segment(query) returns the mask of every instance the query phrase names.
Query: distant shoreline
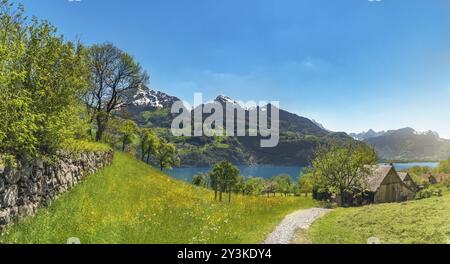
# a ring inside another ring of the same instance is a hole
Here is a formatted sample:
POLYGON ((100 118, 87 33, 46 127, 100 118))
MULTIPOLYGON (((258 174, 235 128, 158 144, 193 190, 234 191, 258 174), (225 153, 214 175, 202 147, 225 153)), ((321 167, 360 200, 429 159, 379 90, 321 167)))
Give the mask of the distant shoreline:
POLYGON ((395 163, 399 164, 416 163, 439 163, 443 160, 380 160, 377 162, 382 163, 395 163))

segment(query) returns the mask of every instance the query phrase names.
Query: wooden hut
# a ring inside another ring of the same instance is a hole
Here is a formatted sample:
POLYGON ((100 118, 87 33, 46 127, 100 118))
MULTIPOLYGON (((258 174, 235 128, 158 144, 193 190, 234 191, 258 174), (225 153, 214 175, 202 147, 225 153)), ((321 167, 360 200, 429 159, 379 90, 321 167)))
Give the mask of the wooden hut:
POLYGON ((419 187, 415 182, 411 176, 406 172, 397 172, 402 181, 411 189, 417 191, 419 187))
POLYGON ((392 165, 376 165, 370 167, 370 172, 368 178, 368 191, 373 194, 373 203, 383 203, 400 202, 414 199, 415 195, 415 190, 410 186, 408 184, 409 180, 413 182, 412 178, 408 175, 401 174, 402 176, 401 178, 395 169, 392 165), (403 175, 406 182, 402 180, 403 175))

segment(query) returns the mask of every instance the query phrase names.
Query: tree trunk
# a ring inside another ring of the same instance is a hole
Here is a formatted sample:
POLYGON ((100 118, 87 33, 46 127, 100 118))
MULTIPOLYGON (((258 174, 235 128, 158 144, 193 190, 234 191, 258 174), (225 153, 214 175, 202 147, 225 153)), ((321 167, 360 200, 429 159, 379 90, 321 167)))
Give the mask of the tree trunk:
POLYGON ((141 148, 141 161, 143 161, 144 163, 145 157, 145 152, 143 148, 141 148))
POLYGON ((222 202, 222 195, 223 191, 221 190, 220 189, 219 196, 219 202, 222 202))
POLYGON ((340 199, 339 203, 340 201, 340 206, 343 206, 341 207, 345 206, 345 193, 343 189, 340 189, 340 199))
POLYGON ((122 152, 125 152, 126 145, 125 142, 122 142, 122 152))
POLYGON ((218 195, 217 185, 214 189, 214 201, 217 201, 217 193, 218 195))
POLYGON ((231 190, 229 190, 228 202, 231 203, 231 190))
POLYGON ((106 125, 106 120, 102 120, 102 118, 98 115, 97 114, 96 120, 97 124, 96 141, 98 142, 102 140, 104 132, 106 125))
POLYGON ((164 168, 164 165, 162 160, 159 160, 158 164, 159 162, 160 171, 162 172, 164 168))

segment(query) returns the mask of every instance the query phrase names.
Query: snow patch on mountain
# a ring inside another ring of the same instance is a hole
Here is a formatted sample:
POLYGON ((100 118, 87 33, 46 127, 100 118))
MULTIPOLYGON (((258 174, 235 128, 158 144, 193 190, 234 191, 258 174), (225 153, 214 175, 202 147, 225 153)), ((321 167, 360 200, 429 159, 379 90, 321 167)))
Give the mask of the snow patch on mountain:
POLYGON ((150 89, 146 87, 143 87, 138 89, 138 90, 135 94, 132 99, 131 104, 137 107, 154 108, 159 108, 170 107, 174 102, 180 100, 177 98, 161 92, 150 89))

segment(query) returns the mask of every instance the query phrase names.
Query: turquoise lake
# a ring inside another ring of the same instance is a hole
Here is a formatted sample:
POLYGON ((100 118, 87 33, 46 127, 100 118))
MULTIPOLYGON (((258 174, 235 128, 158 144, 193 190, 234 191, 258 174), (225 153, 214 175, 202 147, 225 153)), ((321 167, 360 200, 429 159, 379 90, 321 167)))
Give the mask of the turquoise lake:
MULTIPOLYGON (((258 165, 254 165, 252 166, 238 166, 241 172, 244 177, 260 177, 268 179, 274 176, 282 174, 286 174, 291 176, 296 182, 301 175, 305 167, 286 166, 258 165)), ((194 176, 199 173, 207 173, 212 169, 209 167, 200 167, 198 168, 174 168, 173 170, 169 170, 165 171, 165 172, 173 177, 187 182, 191 182, 194 176)), ((421 166, 435 168, 440 164, 436 162, 412 162, 410 163, 395 163, 394 165, 397 170, 404 170, 416 166, 421 166)))
MULTIPOLYGON (((303 171, 304 167, 277 166, 267 165, 255 165, 253 166, 236 166, 241 170, 241 175, 245 177, 249 177, 253 176, 255 177, 270 178, 281 174, 285 174, 290 175, 293 179, 298 180, 302 171, 303 171)), ((168 174, 176 178, 184 181, 191 182, 194 176, 199 173, 205 173, 210 171, 212 169, 209 167, 203 167, 199 168, 175 168, 171 170, 164 171, 168 174)))

